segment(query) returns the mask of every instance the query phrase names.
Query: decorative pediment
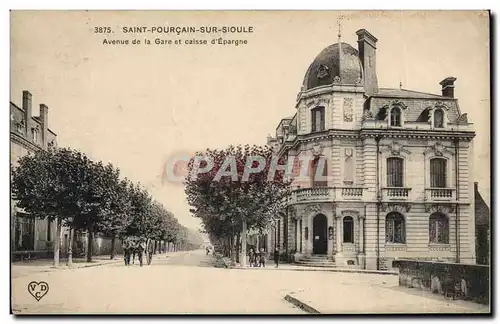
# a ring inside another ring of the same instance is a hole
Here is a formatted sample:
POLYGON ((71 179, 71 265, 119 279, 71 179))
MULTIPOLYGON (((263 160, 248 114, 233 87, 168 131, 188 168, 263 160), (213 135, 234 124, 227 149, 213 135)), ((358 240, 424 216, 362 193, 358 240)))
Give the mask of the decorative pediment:
POLYGON ((451 108, 450 107, 448 103, 441 101, 437 101, 432 108, 436 109, 437 108, 441 108, 447 111, 451 108))
POLYGON ((342 216, 347 216, 358 217, 359 215, 359 211, 353 210, 343 210, 341 213, 342 216))
POLYGON ((307 100, 306 103, 307 107, 326 106, 328 105, 330 100, 326 98, 317 97, 307 100))
POLYGON ((318 213, 321 212, 321 205, 317 204, 311 204, 313 205, 309 205, 305 206, 304 210, 306 214, 318 213))
POLYGON ((424 153, 426 155, 430 153, 436 156, 450 155, 454 155, 454 152, 440 142, 437 142, 427 148, 424 153))
POLYGON ((396 99, 391 101, 386 105, 382 108, 385 108, 389 110, 390 108, 397 107, 401 108, 406 111, 407 107, 403 101, 399 99, 396 99))
POLYGON ((405 149, 404 146, 400 143, 396 141, 395 141, 388 145, 388 147, 383 151, 388 152, 390 152, 392 155, 397 156, 401 155, 401 153, 407 154, 411 154, 411 151, 405 149))
POLYGON ((393 212, 406 213, 410 211, 411 209, 411 204, 407 203, 383 203, 381 206, 382 213, 383 212, 393 212))
POLYGON ((445 214, 448 214, 455 213, 455 205, 453 204, 425 204, 425 211, 428 213, 433 213, 437 212, 445 214))

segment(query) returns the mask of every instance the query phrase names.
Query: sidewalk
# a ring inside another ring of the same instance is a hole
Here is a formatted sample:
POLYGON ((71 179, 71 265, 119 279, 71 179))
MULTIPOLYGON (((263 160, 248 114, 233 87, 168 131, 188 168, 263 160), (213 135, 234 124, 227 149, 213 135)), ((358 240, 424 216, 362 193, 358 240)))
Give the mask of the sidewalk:
POLYGON ((60 259, 60 267, 53 267, 53 259, 40 259, 29 261, 20 261, 11 263, 11 277, 14 278, 30 275, 35 273, 50 272, 63 270, 74 269, 106 265, 110 264, 123 263, 123 255, 116 255, 112 261, 109 255, 104 255, 100 256, 93 256, 91 263, 86 262, 86 258, 74 258, 72 267, 67 267, 67 258, 60 259))
POLYGON ((489 313, 489 306, 462 300, 448 300, 441 295, 437 295, 430 292, 403 287, 395 286, 389 284, 381 286, 369 285, 361 285, 351 282, 337 283, 313 287, 288 294, 283 298, 288 302, 310 314, 382 314, 443 313, 489 313))

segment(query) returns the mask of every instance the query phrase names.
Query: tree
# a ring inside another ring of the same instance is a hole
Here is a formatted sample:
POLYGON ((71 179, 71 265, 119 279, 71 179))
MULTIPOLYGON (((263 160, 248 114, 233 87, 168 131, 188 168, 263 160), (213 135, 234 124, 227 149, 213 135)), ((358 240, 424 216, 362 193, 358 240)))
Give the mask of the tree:
POLYGON ((54 265, 59 267, 59 256, 61 231, 62 225, 67 223, 78 217, 82 210, 80 184, 85 178, 85 172, 83 166, 89 163, 87 157, 78 151, 65 148, 56 148, 51 146, 46 150, 41 150, 23 157, 19 161, 19 165, 12 171, 12 188, 13 198, 17 200, 17 204, 33 217, 52 220, 56 221, 57 232, 54 247, 54 265))
POLYGON ((96 229, 111 238, 111 248, 110 259, 114 259, 115 249, 115 240, 127 226, 131 223, 132 219, 130 214, 132 207, 129 195, 129 181, 126 179, 119 181, 119 170, 117 169, 111 172, 112 177, 109 178, 108 187, 109 199, 105 199, 106 205, 101 217, 96 225, 96 229))
POLYGON ((231 257, 234 263, 236 245, 241 233, 242 245, 243 265, 245 265, 246 245, 246 234, 248 229, 257 229, 262 230, 272 222, 277 212, 286 207, 287 199, 290 192, 289 183, 285 177, 285 170, 272 171, 276 165, 283 166, 285 161, 276 157, 270 147, 252 146, 235 146, 222 150, 206 150, 206 152, 199 152, 190 160, 188 167, 191 176, 187 177, 185 181, 185 190, 189 204, 193 207, 191 211, 195 216, 200 218, 208 231, 219 237, 229 237, 232 252, 231 257), (207 172, 199 173, 197 167, 208 169, 207 172), (209 164, 213 164, 213 168, 208 168, 209 164))

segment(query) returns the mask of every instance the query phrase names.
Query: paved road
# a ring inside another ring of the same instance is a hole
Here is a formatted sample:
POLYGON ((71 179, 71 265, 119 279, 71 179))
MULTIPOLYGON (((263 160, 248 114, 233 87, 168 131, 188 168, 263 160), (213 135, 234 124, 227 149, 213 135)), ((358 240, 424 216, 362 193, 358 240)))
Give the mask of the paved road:
POLYGON ((326 313, 344 313, 366 308, 373 312, 393 311, 404 300, 404 310, 411 312, 428 312, 431 304, 432 311, 449 312, 466 312, 468 305, 432 298, 410 291, 398 290, 398 276, 370 274, 289 271, 282 269, 249 269, 245 270, 214 268, 211 264, 211 257, 206 257, 203 250, 188 252, 178 252, 154 257, 152 265, 140 267, 136 265, 127 267, 121 264, 113 264, 97 267, 40 273, 14 278, 12 282, 14 313, 77 313, 138 314, 142 313, 163 314, 305 314, 301 310, 284 300, 284 296, 292 293, 296 296, 302 295, 326 313), (38 302, 27 292, 27 284, 32 281, 46 281, 50 291, 38 302))
POLYGON ((180 252, 167 256, 154 256, 152 265, 140 268, 137 264, 129 267, 119 264, 71 270, 34 274, 22 277, 14 278, 12 284, 14 313, 125 313, 130 314, 147 313, 162 314, 185 313, 223 314, 228 313, 299 314, 304 313, 283 299, 284 294, 280 291, 279 286, 271 289, 254 274, 248 277, 243 271, 215 268, 211 266, 211 256, 206 257, 203 250, 188 252, 180 252), (46 281, 49 286, 49 292, 38 302, 27 292, 27 284, 32 281, 46 281))

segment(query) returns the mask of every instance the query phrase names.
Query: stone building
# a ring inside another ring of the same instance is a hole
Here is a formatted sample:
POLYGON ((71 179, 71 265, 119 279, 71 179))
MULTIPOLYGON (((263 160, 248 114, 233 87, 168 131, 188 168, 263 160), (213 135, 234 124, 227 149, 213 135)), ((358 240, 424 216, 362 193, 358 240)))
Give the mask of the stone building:
MULTIPOLYGON (((22 108, 10 101, 10 153, 11 167, 15 167, 18 163, 19 159, 31 152, 47 148, 49 143, 57 144, 57 136, 48 126, 48 107, 44 104, 40 104, 39 108, 40 110, 39 116, 33 116, 32 103, 32 94, 27 91, 23 91, 22 96, 22 108)), ((31 251, 40 251, 38 252, 51 251, 53 248, 53 242, 56 231, 55 224, 45 219, 34 219, 30 217, 21 209, 17 207, 15 201, 11 199, 11 236, 12 252, 31 251)))
POLYGON ((319 53, 308 68, 296 101, 296 114, 280 121, 275 136, 268 136, 268 145, 274 147, 278 155, 294 159, 293 190, 288 209, 273 226, 267 240, 267 250, 272 251, 276 245, 286 254, 295 256, 295 260, 302 263, 320 262, 329 265, 373 269, 387 269, 395 258, 432 259, 468 263, 475 263, 474 206, 474 189, 472 161, 474 131, 465 114, 461 113, 454 91, 455 77, 448 77, 440 82, 441 95, 397 88, 378 88, 376 64, 377 38, 365 30, 357 30, 358 44, 356 48, 339 40, 319 53))

